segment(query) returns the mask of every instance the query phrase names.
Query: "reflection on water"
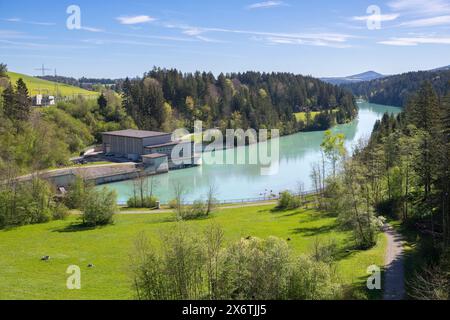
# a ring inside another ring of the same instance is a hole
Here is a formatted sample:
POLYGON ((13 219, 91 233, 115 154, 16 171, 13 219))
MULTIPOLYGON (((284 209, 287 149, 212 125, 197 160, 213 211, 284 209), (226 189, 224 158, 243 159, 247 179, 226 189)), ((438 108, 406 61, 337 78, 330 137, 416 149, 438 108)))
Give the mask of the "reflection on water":
MULTIPOLYGON (((270 176, 261 175, 260 165, 231 165, 205 164, 201 167, 173 171, 168 174, 161 175, 153 177, 156 186, 154 192, 164 204, 173 198, 172 185, 179 182, 183 184, 187 190, 186 201, 192 201, 204 197, 209 185, 214 184, 218 187, 218 199, 227 200, 258 197, 265 193, 271 191, 275 193, 288 189, 294 189, 299 181, 303 182, 306 189, 311 189, 310 171, 312 163, 317 162, 320 156, 320 147, 323 137, 323 132, 306 132, 280 138, 280 156, 278 173, 270 176)), ((346 146, 349 150, 359 139, 369 136, 377 119, 381 119, 385 112, 400 113, 400 108, 364 103, 359 103, 360 110, 358 119, 348 124, 336 126, 332 131, 346 134, 346 146)), ((117 191, 119 196, 119 202, 125 202, 130 196, 133 188, 131 180, 107 185, 108 187, 117 191)), ((219 151, 213 156, 224 157, 228 153, 233 155, 236 150, 219 151)), ((258 145, 244 147, 243 152, 257 152, 258 145)), ((203 154, 204 160, 214 155, 208 154, 203 154)))

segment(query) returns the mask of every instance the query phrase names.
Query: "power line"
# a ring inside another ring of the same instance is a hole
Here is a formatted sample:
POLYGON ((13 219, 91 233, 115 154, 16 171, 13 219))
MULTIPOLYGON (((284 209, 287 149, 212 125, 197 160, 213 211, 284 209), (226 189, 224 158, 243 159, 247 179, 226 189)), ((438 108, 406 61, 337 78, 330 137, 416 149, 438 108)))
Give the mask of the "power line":
POLYGON ((44 64, 43 63, 41 68, 38 68, 34 69, 42 72, 42 77, 45 77, 45 71, 51 71, 51 69, 45 68, 44 64))

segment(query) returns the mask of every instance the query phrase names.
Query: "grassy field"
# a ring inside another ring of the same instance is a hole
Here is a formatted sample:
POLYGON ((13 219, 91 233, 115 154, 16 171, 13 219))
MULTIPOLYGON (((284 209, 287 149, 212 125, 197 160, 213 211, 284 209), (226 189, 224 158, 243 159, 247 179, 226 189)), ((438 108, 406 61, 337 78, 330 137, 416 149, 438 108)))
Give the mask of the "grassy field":
POLYGON ((77 95, 96 96, 99 94, 97 92, 85 90, 77 87, 64 84, 58 83, 53 82, 22 74, 12 72, 8 72, 11 83, 15 83, 20 78, 22 78, 26 84, 28 88, 30 96, 33 96, 40 93, 45 94, 57 96, 68 96, 77 95))
MULTIPOLYGON (((175 223, 171 213, 148 215, 116 215, 114 225, 102 228, 87 230, 77 229, 77 218, 72 216, 67 221, 56 221, 40 225, 26 226, 10 230, 0 231, 0 299, 133 299, 132 281, 129 269, 129 256, 138 233, 144 231, 150 239, 158 240, 161 233, 169 232, 175 223), (69 265, 80 265, 82 273, 81 278, 82 289, 73 291, 66 290, 66 270, 69 265), (52 257, 48 262, 39 261, 44 254, 52 257), (90 263, 95 264, 94 268, 86 267, 90 263)), ((186 222, 189 226, 200 231, 213 220, 223 227, 227 242, 235 241, 243 237, 251 236, 265 238, 271 235, 284 239, 290 238, 289 246, 297 254, 310 252, 313 241, 316 237, 323 240, 336 239, 339 248, 337 267, 343 281, 347 284, 361 287, 365 284, 367 267, 373 264, 382 265, 387 240, 381 234, 379 244, 372 249, 364 252, 352 250, 352 245, 349 233, 339 230, 334 217, 310 210, 299 210, 280 212, 272 212, 274 205, 221 210, 206 219, 186 222)))
MULTIPOLYGON (((297 112, 299 113, 294 113, 295 116, 297 121, 301 121, 306 122, 306 112, 297 112)), ((313 119, 321 112, 311 112, 311 120, 315 120, 313 119)), ((339 110, 336 109, 332 111, 335 113, 339 110)))

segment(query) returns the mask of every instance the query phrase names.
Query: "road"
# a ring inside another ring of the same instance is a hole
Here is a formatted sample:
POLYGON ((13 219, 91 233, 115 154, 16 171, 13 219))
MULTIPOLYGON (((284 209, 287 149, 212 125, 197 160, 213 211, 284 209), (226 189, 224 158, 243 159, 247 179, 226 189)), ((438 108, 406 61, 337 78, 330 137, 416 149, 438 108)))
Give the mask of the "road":
POLYGON ((405 298, 404 269, 403 241, 400 234, 390 225, 385 225, 384 231, 388 241, 385 259, 384 291, 383 300, 401 300, 405 298))

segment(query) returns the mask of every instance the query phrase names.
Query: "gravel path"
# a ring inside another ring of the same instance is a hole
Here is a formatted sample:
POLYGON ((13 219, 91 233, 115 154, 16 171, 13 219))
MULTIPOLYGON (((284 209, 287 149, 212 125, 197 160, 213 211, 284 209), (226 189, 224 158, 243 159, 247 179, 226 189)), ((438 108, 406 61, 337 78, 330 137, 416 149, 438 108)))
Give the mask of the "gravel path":
MULTIPOLYGON (((238 204, 226 206, 217 207, 218 210, 231 209, 249 207, 272 205, 276 204, 276 202, 272 201, 268 202, 259 202, 244 204, 238 204)), ((173 212, 173 209, 163 209, 159 210, 127 210, 121 211, 117 214, 127 215, 125 214, 153 214, 166 213, 173 212)))
POLYGON ((403 242, 399 233, 390 226, 386 224, 384 231, 387 237, 388 241, 387 249, 385 259, 384 291, 383 300, 401 300, 405 297, 404 274, 403 242))

